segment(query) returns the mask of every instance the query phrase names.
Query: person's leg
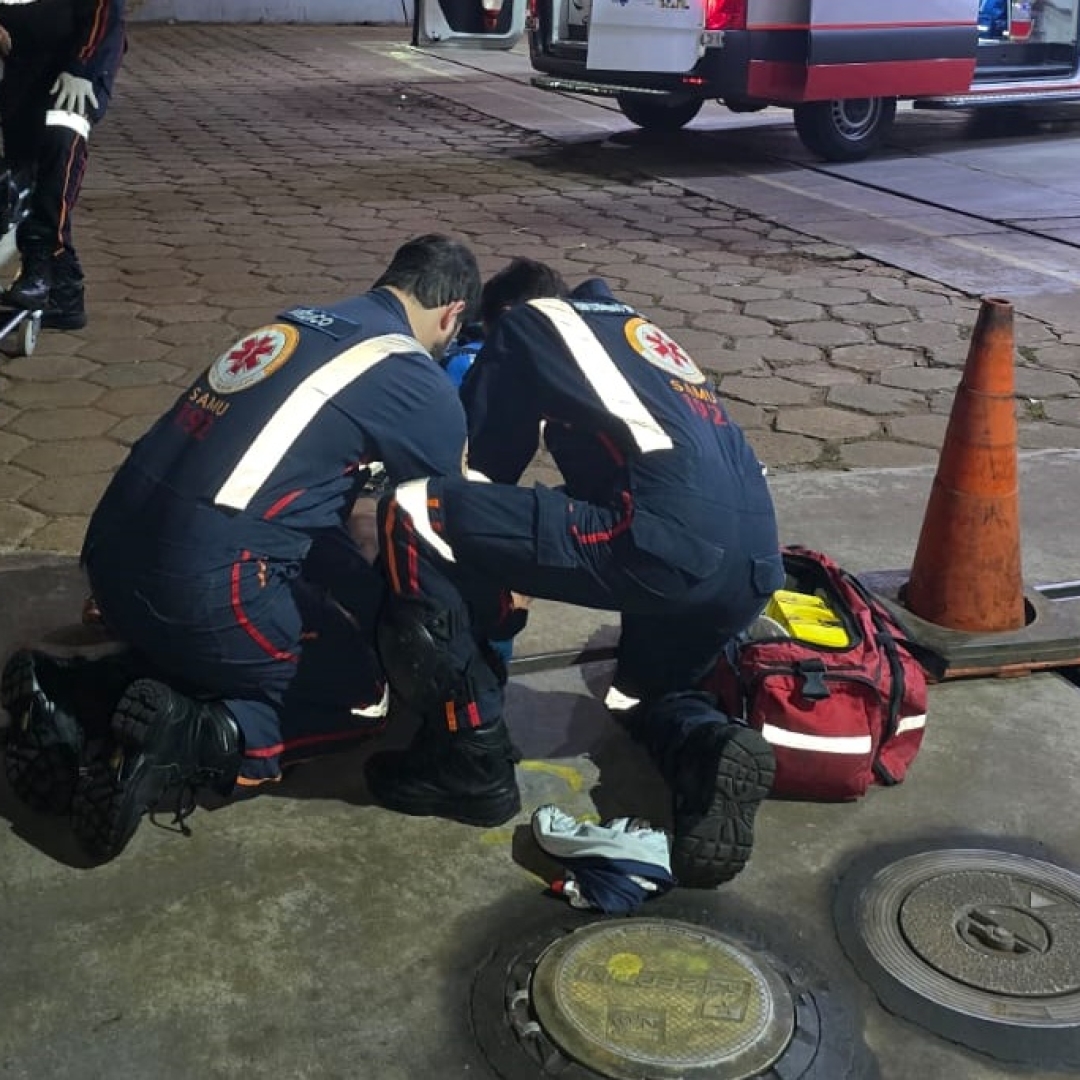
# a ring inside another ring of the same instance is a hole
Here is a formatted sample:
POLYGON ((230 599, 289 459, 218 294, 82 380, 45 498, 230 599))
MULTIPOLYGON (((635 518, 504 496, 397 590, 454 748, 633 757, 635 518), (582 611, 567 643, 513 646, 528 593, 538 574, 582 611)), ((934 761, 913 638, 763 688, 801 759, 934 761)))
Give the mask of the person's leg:
POLYGON ((524 622, 524 613, 512 609, 509 589, 607 608, 615 603, 596 568, 604 557, 577 550, 611 532, 615 516, 572 504, 560 493, 442 478, 403 485, 379 506, 382 559, 391 595, 379 628, 380 654, 394 692, 422 718, 422 727, 408 751, 377 754, 367 764, 368 785, 379 802, 400 812, 442 816, 479 825, 501 824, 520 809, 520 797, 514 776, 515 755, 503 717, 505 667, 488 643, 514 633, 524 622))
MULTIPOLYGON (((0 126, 3 132, 4 162, 17 189, 32 188, 50 99, 49 89, 59 69, 59 62, 50 56, 15 52, 5 61, 3 78, 0 82, 0 126)), ((16 306, 39 307, 45 303, 50 272, 50 254, 48 242, 25 238, 16 232, 21 259, 20 270, 12 286, 3 293, 3 302, 16 306)))
POLYGON ((89 138, 93 126, 102 119, 107 108, 111 86, 99 79, 94 86, 99 105, 88 115, 50 107, 46 110, 36 153, 35 182, 27 216, 19 225, 17 234, 19 247, 23 255, 23 273, 7 293, 9 301, 20 307, 44 307, 42 326, 53 329, 70 330, 86 326, 83 272, 72 241, 72 219, 81 189, 87 163, 89 138), (39 270, 37 265, 43 252, 48 260, 39 270))
POLYGON ((87 744, 107 738, 111 718, 126 687, 149 670, 143 661, 128 649, 98 658, 53 656, 39 650, 19 649, 8 658, 0 678, 0 702, 11 718, 4 737, 4 761, 7 778, 14 793, 26 804, 45 813, 68 813, 79 774, 80 762, 88 751, 87 744))
POLYGON ((762 527, 760 536, 749 536, 750 551, 762 553, 743 557, 734 545, 729 546, 719 574, 698 584, 688 595, 665 611, 630 611, 623 614, 616 672, 607 702, 612 713, 649 752, 672 792, 674 829, 673 868, 679 881, 687 886, 712 887, 739 874, 751 854, 755 813, 771 789, 775 768, 772 751, 761 735, 718 711, 713 697, 695 690, 715 664, 724 646, 758 616, 772 592, 783 583, 783 571, 772 527, 762 527))

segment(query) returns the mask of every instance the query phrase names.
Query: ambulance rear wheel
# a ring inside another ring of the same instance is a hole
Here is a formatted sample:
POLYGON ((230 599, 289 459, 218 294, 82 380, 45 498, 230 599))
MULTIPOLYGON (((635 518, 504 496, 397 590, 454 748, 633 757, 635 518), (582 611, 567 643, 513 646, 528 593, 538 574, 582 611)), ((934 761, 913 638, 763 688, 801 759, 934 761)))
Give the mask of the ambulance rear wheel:
POLYGON ((623 92, 617 95, 617 102, 624 116, 634 124, 645 130, 658 132, 675 131, 682 128, 696 117, 703 105, 703 99, 674 94, 638 94, 623 92))
POLYGON ((866 98, 807 103, 794 107, 794 119, 797 132, 804 145, 814 154, 826 160, 840 162, 861 160, 874 152, 882 145, 895 118, 896 98, 866 98))

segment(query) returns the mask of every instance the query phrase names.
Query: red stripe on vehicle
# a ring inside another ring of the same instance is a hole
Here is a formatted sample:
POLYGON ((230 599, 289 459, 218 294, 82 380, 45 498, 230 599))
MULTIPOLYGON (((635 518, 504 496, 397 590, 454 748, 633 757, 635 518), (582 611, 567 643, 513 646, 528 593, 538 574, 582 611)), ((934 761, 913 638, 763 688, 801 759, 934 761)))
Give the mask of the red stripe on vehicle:
POLYGON ((805 100, 820 100, 896 96, 906 97, 964 92, 970 89, 975 67, 974 59, 935 59, 927 60, 892 61, 875 63, 822 65, 808 67, 806 77, 805 100))

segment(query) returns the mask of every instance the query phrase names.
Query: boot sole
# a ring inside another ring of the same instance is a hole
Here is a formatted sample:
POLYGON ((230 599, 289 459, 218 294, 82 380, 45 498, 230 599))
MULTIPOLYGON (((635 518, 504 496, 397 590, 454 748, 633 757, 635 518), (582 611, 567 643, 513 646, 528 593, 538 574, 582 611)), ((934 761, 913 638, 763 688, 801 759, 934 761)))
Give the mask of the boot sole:
POLYGON ((5 755, 5 773, 12 790, 23 803, 40 812, 62 815, 70 809, 78 777, 80 746, 63 742, 48 698, 38 679, 33 654, 27 650, 20 650, 9 659, 0 678, 0 702, 12 720, 7 732, 5 755))
POLYGON ((379 772, 368 769, 366 776, 369 790, 381 806, 392 811, 418 817, 437 817, 476 827, 495 827, 505 824, 521 810, 520 791, 516 788, 490 797, 472 798, 466 803, 459 797, 449 799, 445 794, 412 792, 404 799, 394 792, 391 777, 386 788, 381 784, 379 772))
POLYGON ((775 759, 769 743, 755 730, 740 727, 735 732, 720 732, 717 737, 725 740, 718 752, 712 802, 703 816, 684 832, 677 821, 672 853, 673 872, 680 885, 693 888, 713 888, 736 877, 744 868, 750 857, 753 845, 753 824, 757 810, 770 793, 775 775, 775 759))
POLYGON ((168 771, 153 768, 145 755, 156 718, 166 705, 165 688, 152 680, 141 679, 132 683, 120 698, 111 723, 112 738, 99 747, 80 775, 72 803, 72 826, 80 845, 95 858, 108 860, 117 857, 132 839, 144 814, 155 806, 167 787, 168 771), (135 762, 126 781, 120 778, 125 761, 135 758, 135 762))

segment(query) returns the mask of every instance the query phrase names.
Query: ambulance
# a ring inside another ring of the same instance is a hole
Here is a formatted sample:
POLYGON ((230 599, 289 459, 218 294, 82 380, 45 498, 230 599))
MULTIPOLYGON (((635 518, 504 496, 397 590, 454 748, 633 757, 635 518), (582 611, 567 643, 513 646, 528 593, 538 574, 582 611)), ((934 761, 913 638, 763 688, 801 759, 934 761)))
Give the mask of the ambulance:
POLYGON ((525 18, 535 85, 552 92, 612 96, 628 120, 647 130, 675 130, 692 121, 706 101, 717 100, 734 112, 755 111, 770 106, 790 107, 801 142, 815 155, 829 161, 858 161, 881 147, 901 99, 926 109, 1080 100, 1078 61, 1078 0, 529 0, 525 18))
POLYGON ((527 33, 535 85, 550 91, 611 97, 632 123, 649 130, 675 130, 692 121, 706 101, 717 100, 736 113, 779 106, 792 108, 797 133, 811 152, 829 161, 851 161, 866 157, 881 146, 894 119, 898 100, 910 101, 917 109, 945 109, 1080 100, 1078 57, 1079 0, 417 0, 412 44, 508 49, 527 33))

